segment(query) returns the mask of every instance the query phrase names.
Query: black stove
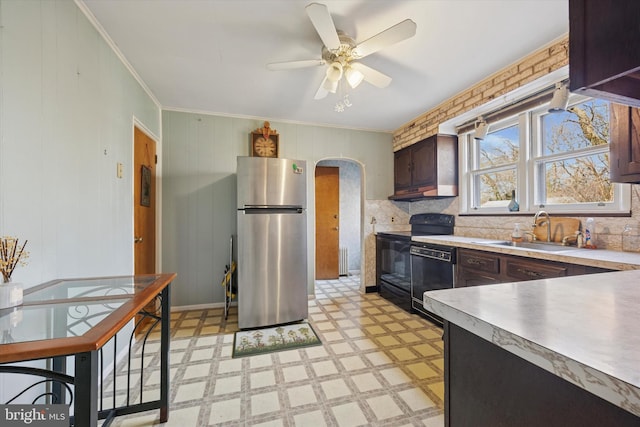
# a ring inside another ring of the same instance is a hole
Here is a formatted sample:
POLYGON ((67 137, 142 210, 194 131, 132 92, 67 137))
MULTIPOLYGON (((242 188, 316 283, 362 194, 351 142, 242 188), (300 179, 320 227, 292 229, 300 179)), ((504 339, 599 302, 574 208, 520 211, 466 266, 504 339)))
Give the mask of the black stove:
POLYGON ((411 236, 442 235, 449 235, 454 233, 454 215, 427 213, 412 215, 410 219, 411 231, 387 232, 376 232, 376 256, 377 286, 379 294, 409 312, 416 312, 412 307, 411 282, 411 236))
POLYGON ((400 240, 404 240, 409 241, 411 240, 412 232, 410 231, 388 231, 386 232, 377 232, 376 235, 378 236, 382 236, 390 238, 396 238, 400 240))
POLYGON ((410 218, 411 231, 395 231, 379 232, 375 235, 394 237, 405 240, 411 240, 411 236, 440 235, 448 235, 453 234, 454 228, 454 215, 431 213, 413 214, 410 218))

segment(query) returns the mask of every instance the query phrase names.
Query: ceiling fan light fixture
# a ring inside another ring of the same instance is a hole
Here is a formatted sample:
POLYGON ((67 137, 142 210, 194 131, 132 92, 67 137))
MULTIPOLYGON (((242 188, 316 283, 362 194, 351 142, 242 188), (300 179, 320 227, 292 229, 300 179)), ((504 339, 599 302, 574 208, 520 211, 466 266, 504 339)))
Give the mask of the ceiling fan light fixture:
POLYGON ((550 113, 566 111, 568 105, 568 101, 569 93, 567 86, 561 82, 557 82, 553 94, 552 100, 550 101, 548 110, 550 113))
POLYGON ((345 73, 344 71, 345 77, 351 88, 355 89, 364 79, 364 74, 359 71, 354 69, 351 67, 347 67, 345 73))
POLYGON ((343 74, 343 67, 341 63, 337 61, 335 61, 331 63, 327 69, 326 74, 327 80, 336 83, 342 78, 343 74))

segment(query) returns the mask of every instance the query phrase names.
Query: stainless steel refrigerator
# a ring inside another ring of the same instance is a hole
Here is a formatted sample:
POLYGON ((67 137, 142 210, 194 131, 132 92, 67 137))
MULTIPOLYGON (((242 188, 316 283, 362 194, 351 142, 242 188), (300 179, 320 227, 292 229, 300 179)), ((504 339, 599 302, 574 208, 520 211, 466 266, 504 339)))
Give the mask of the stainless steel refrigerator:
POLYGON ((238 325, 240 330, 299 321, 308 317, 307 281, 307 258, 306 161, 277 158, 238 157, 237 164, 238 289, 238 325))

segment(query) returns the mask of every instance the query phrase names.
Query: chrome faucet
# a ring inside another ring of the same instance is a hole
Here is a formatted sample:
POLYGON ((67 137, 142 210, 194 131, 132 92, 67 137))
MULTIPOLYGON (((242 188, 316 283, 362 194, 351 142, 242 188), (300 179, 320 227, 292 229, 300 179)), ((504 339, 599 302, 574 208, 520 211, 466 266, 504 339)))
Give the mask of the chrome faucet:
POLYGON ((547 229, 547 242, 551 242, 551 227, 550 218, 549 214, 545 211, 541 210, 536 213, 534 217, 534 221, 532 227, 536 227, 540 225, 545 225, 546 223, 547 229), (542 221, 539 225, 538 220, 540 216, 546 216, 546 221, 542 221))

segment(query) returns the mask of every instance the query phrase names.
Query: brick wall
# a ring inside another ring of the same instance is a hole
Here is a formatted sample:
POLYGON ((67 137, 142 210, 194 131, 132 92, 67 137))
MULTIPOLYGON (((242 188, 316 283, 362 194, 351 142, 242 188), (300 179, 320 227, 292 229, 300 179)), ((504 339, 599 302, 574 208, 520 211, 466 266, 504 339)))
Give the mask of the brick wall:
POLYGON ((538 50, 520 61, 505 68, 492 75, 466 90, 447 100, 394 132, 393 139, 393 150, 396 151, 437 133, 439 124, 493 100, 560 68, 568 64, 568 36, 538 50))

